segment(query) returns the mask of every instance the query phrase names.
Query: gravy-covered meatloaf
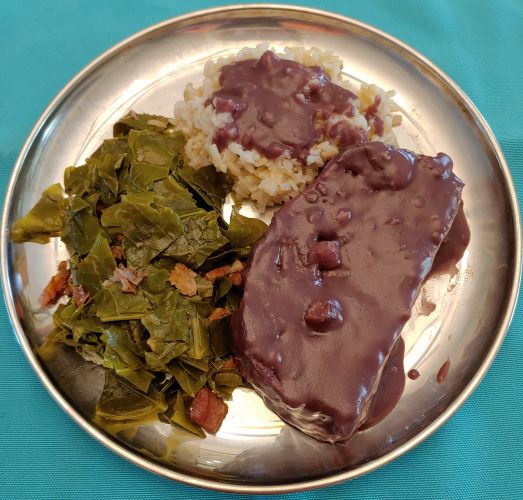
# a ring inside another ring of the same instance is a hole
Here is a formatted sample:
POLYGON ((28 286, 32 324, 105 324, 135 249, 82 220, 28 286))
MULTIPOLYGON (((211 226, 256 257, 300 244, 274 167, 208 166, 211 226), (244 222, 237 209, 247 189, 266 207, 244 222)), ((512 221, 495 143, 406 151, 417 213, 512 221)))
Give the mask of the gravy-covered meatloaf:
POLYGON ((241 373, 281 418, 317 439, 333 443, 347 440, 358 429, 370 426, 392 409, 403 388, 403 346, 400 332, 409 317, 422 282, 431 268, 435 256, 452 223, 460 205, 463 182, 452 173, 452 161, 447 155, 423 156, 377 142, 347 148, 333 159, 299 197, 283 206, 274 216, 270 228, 256 245, 244 274, 245 287, 241 306, 232 319, 233 347, 241 373))

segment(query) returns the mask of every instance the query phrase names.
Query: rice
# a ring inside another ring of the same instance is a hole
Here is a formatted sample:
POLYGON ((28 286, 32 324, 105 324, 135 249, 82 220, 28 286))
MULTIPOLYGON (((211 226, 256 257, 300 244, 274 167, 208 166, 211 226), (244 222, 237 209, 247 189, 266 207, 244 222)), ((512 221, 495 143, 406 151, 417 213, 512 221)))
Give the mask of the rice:
MULTIPOLYGON (((285 202, 297 196, 318 173, 327 161, 338 153, 338 144, 329 138, 323 138, 309 150, 305 165, 294 159, 283 155, 272 161, 255 150, 245 150, 240 143, 231 142, 220 152, 213 142, 214 133, 233 119, 229 113, 216 113, 212 105, 204 105, 209 98, 219 87, 220 67, 240 60, 257 59, 267 50, 271 49, 267 43, 251 48, 243 48, 236 55, 207 62, 204 69, 204 79, 201 86, 187 85, 184 92, 184 100, 176 103, 174 109, 173 125, 184 133, 186 139, 185 152, 189 165, 196 169, 211 164, 219 171, 227 175, 233 182, 233 191, 237 200, 251 200, 262 213, 266 207, 285 202)), ((350 118, 343 115, 330 116, 330 121, 345 120, 365 130, 369 139, 398 144, 392 128, 401 122, 401 116, 393 113, 399 109, 392 99, 395 91, 386 91, 372 84, 361 84, 360 88, 353 88, 350 83, 342 78, 342 61, 331 53, 314 48, 288 47, 281 53, 275 52, 279 57, 295 61, 307 66, 321 66, 333 82, 353 92, 358 97, 356 115, 350 118), (375 103, 376 95, 380 101, 377 112, 383 123, 383 136, 376 135, 371 119, 366 120, 365 111, 375 103)))

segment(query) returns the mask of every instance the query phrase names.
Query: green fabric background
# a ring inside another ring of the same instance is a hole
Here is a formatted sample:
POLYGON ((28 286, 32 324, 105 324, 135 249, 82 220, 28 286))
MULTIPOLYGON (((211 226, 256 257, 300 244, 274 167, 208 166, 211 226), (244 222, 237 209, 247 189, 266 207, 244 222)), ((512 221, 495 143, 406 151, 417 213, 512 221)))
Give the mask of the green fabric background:
MULTIPOLYGON (((523 422, 522 407, 523 309, 519 307, 505 342, 493 366, 476 392, 451 421, 415 450, 372 474, 337 486, 287 497, 293 499, 383 498, 523 498, 523 422)), ((0 497, 5 499, 68 498, 92 499, 223 498, 242 496, 220 494, 189 487, 152 475, 117 457, 87 435, 55 404, 33 373, 18 346, 2 302, 0 312, 0 497)), ((449 74, 471 98, 490 124, 508 160, 521 200, 523 187, 523 83, 523 0, 435 0, 431 1, 359 0, 300 0, 303 5, 332 10, 372 24, 410 44, 449 74)), ((16 1, 0 0, 0 196, 4 193, 15 159, 34 122, 57 92, 87 63, 117 42, 146 26, 195 9, 219 5, 214 1, 138 0, 16 1)))

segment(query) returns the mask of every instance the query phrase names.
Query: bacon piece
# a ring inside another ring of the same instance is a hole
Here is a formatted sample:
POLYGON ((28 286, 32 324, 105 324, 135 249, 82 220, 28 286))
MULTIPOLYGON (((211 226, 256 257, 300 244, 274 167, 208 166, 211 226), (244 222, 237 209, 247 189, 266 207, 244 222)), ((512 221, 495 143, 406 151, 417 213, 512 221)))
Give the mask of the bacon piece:
POLYGON ((222 399, 218 397, 207 387, 203 387, 197 392, 193 401, 189 409, 189 416, 192 421, 200 426, 206 431, 214 435, 219 429, 228 411, 228 407, 222 399))
POLYGON ((232 357, 227 360, 224 363, 220 371, 224 371, 237 369, 237 366, 233 357, 232 357))
POLYGON ((114 245, 116 246, 111 246, 111 252, 116 260, 121 261, 123 260, 123 250, 121 246, 114 245))
POLYGON ((111 277, 103 282, 103 286, 106 287, 113 283, 121 282, 122 287, 122 291, 128 293, 136 293, 137 287, 143 279, 147 276, 146 272, 139 271, 130 266, 126 268, 123 264, 119 264, 119 267, 115 269, 111 277))
POLYGON ((170 273, 169 278, 170 284, 176 287, 180 292, 183 295, 191 297, 197 295, 198 288, 196 280, 197 274, 182 263, 177 263, 170 273))
POLYGON ((218 307, 214 309, 208 317, 209 321, 219 320, 232 314, 232 313, 231 309, 218 307))
POLYGON ((228 276, 229 280, 231 281, 233 285, 240 286, 242 282, 242 276, 240 272, 236 272, 229 275, 228 276))
POLYGON ((218 279, 223 277, 227 277, 236 285, 241 284, 241 276, 240 272, 244 269, 244 265, 238 258, 230 265, 226 265, 219 267, 207 272, 204 277, 212 282, 218 279))
POLYGON ((70 276, 70 272, 67 268, 67 261, 61 261, 58 266, 58 273, 54 275, 44 289, 38 300, 39 304, 43 307, 48 307, 55 304, 58 300, 65 292, 70 276))
POLYGON ((231 266, 230 265, 226 265, 211 270, 206 273, 205 273, 204 277, 212 282, 219 278, 225 277, 229 271, 231 266))

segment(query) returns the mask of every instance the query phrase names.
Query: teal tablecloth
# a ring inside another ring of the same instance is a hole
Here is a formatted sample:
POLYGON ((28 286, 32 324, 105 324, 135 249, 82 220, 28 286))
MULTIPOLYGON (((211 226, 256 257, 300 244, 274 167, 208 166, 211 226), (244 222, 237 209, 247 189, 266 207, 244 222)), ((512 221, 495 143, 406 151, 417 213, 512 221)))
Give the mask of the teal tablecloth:
MULTIPOLYGON (((504 345, 484 381, 458 414, 432 437, 402 458, 367 476, 334 487, 290 496, 295 499, 380 498, 523 498, 523 308, 519 307, 504 345)), ((229 495, 210 492, 171 482, 135 467, 105 449, 74 424, 45 391, 27 363, 15 339, 5 308, 0 304, 0 495, 1 499, 72 498, 90 499, 101 498, 143 499, 154 498, 225 498, 229 495)), ((375 25, 413 46, 447 72, 467 93, 490 123, 509 163, 521 200, 523 196, 523 0, 419 0, 300 0, 305 5, 332 10, 375 25)), ((16 156, 32 126, 54 95, 88 62, 115 43, 150 24, 196 9, 217 5, 214 1, 138 0, 26 0, 16 1, 0 0, 0 194, 4 193, 16 156)))

